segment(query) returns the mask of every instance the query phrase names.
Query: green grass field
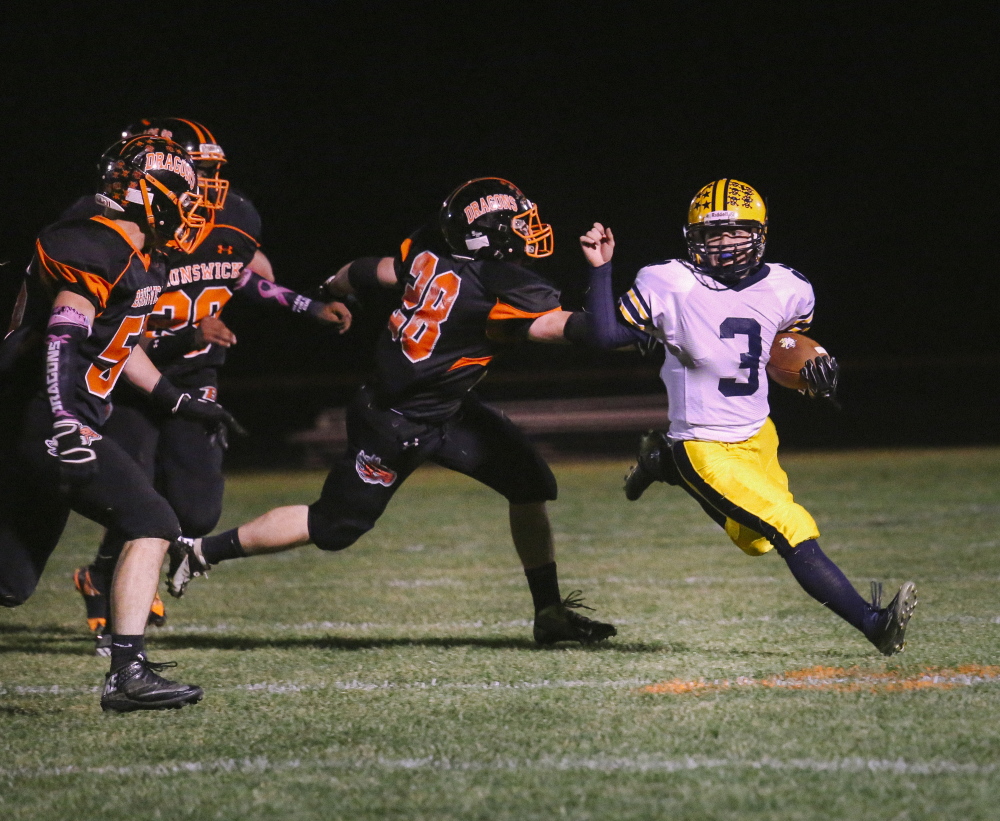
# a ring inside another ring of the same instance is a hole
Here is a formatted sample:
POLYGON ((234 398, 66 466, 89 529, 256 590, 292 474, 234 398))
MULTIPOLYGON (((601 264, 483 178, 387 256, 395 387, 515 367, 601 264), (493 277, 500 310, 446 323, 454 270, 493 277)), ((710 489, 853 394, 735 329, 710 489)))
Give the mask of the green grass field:
MULTIPOLYGON (((92 555, 98 529, 75 518, 33 599, 20 610, 0 612, 0 817, 6 819, 188 818, 641 819, 994 819, 1000 788, 1000 502, 1000 449, 788 455, 783 460, 798 497, 819 520, 824 548, 863 593, 876 577, 892 589, 908 577, 917 581, 921 597, 904 654, 886 660, 846 625, 799 590, 779 557, 746 558, 680 490, 655 485, 638 503, 626 503, 619 486, 625 462, 556 464, 561 499, 552 505, 564 594, 575 589, 619 628, 619 637, 598 647, 538 649, 531 643, 530 598, 508 537, 504 500, 471 481, 438 469, 421 470, 403 488, 376 529, 351 550, 331 556, 308 547, 282 555, 225 564, 192 584, 182 602, 168 601, 168 626, 151 632, 151 656, 180 662, 176 677, 205 687, 201 705, 164 713, 102 715, 97 694, 107 662, 94 656, 69 574, 92 555)), ((318 473, 231 477, 223 527, 279 504, 312 501, 323 478, 318 473)))

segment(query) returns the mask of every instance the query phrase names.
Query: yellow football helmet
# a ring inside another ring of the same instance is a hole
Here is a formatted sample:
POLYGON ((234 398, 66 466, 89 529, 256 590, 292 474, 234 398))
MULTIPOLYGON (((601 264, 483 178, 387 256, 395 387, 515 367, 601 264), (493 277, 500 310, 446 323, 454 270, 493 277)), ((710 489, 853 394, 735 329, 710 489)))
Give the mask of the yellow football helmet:
POLYGON ((690 259, 696 269, 727 285, 737 282, 761 264, 765 247, 767 227, 766 205, 757 191, 748 184, 732 179, 719 179, 702 187, 691 201, 684 233, 690 259), (726 234, 731 236, 737 232, 735 240, 719 243, 719 238, 726 234))

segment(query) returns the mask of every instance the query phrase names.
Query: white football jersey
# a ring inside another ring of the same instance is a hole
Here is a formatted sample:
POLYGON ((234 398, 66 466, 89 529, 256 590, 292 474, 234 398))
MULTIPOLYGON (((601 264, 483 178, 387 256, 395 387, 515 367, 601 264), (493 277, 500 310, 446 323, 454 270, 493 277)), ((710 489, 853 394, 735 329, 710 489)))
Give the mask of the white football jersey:
POLYGON ((671 260, 641 268, 632 289, 619 300, 619 308, 626 321, 665 344, 667 354, 660 374, 669 396, 670 439, 741 442, 758 433, 768 416, 768 382, 765 371, 774 337, 782 331, 806 331, 813 320, 814 296, 811 284, 799 273, 781 264, 767 264, 732 287, 727 287, 696 271, 685 261, 671 260))

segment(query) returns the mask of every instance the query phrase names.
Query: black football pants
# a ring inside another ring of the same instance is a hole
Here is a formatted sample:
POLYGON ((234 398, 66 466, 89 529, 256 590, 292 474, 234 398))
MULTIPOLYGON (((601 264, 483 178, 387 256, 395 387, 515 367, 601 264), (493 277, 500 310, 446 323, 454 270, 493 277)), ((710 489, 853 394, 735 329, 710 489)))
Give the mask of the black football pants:
POLYGON ((495 490, 515 504, 541 502, 557 498, 556 478, 536 449, 510 420, 482 404, 474 395, 468 395, 458 412, 440 425, 412 421, 393 410, 378 408, 369 389, 361 388, 347 410, 348 448, 328 474, 320 499, 309 507, 309 536, 323 550, 338 550, 348 547, 372 527, 404 480, 424 462, 430 461, 476 479, 495 490))
POLYGON ((71 510, 121 534, 124 540, 143 538, 174 539, 181 531, 177 518, 167 501, 155 491, 145 473, 120 445, 106 435, 92 444, 97 456, 97 473, 92 479, 67 490, 61 489, 57 459, 48 454, 45 440, 52 436, 52 416, 45 398, 40 395, 30 401, 23 415, 19 435, 6 443, 0 467, 0 604, 11 606, 22 604, 34 591, 50 555, 56 547, 71 510))

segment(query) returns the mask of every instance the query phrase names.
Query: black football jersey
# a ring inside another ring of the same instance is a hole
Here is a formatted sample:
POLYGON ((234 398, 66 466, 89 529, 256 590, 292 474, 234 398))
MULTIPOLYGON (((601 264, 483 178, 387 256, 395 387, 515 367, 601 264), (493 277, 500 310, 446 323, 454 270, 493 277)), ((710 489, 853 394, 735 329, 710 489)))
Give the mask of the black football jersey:
MULTIPOLYGON (((68 290, 85 298, 94 306, 95 316, 90 336, 80 345, 72 401, 73 410, 83 421, 92 425, 102 425, 110 412, 110 395, 134 347, 142 337, 147 316, 158 299, 165 280, 165 268, 161 254, 150 256, 134 246, 124 231, 111 220, 96 216, 89 219, 62 221, 45 228, 37 239, 35 253, 27 272, 28 298, 25 321, 35 324, 39 340, 43 336, 55 296, 61 291, 68 290)), ((33 369, 33 379, 44 382, 43 368, 33 369)))
POLYGON ((260 247, 261 219, 251 201, 230 187, 224 208, 217 214, 214 228, 192 254, 188 255, 171 248, 167 249, 167 284, 150 317, 149 326, 153 341, 148 351, 151 359, 164 374, 184 384, 183 376, 206 368, 217 368, 225 362, 226 348, 211 344, 196 350, 178 349, 171 341, 210 315, 218 315, 232 296, 234 286, 260 247))
POLYGON ((478 261, 451 256, 433 229, 423 229, 405 241, 393 263, 403 291, 400 306, 393 312, 377 346, 377 371, 374 386, 380 402, 416 420, 440 421, 455 413, 465 395, 484 374, 494 352, 495 344, 485 336, 489 320, 526 320, 560 309, 559 292, 533 271, 510 262, 478 261))
MULTIPOLYGON (((231 186, 223 209, 217 214, 214 228, 191 255, 187 255, 176 249, 167 247, 168 272, 166 285, 148 323, 147 334, 153 339, 146 353, 162 372, 183 387, 196 375, 195 382, 216 384, 215 373, 198 373, 221 366, 225 362, 226 349, 217 345, 208 345, 192 351, 193 329, 207 315, 218 315, 233 294, 233 286, 260 247, 261 219, 252 201, 231 186)), ((62 218, 89 217, 103 212, 91 196, 84 196, 64 212, 62 218)))

